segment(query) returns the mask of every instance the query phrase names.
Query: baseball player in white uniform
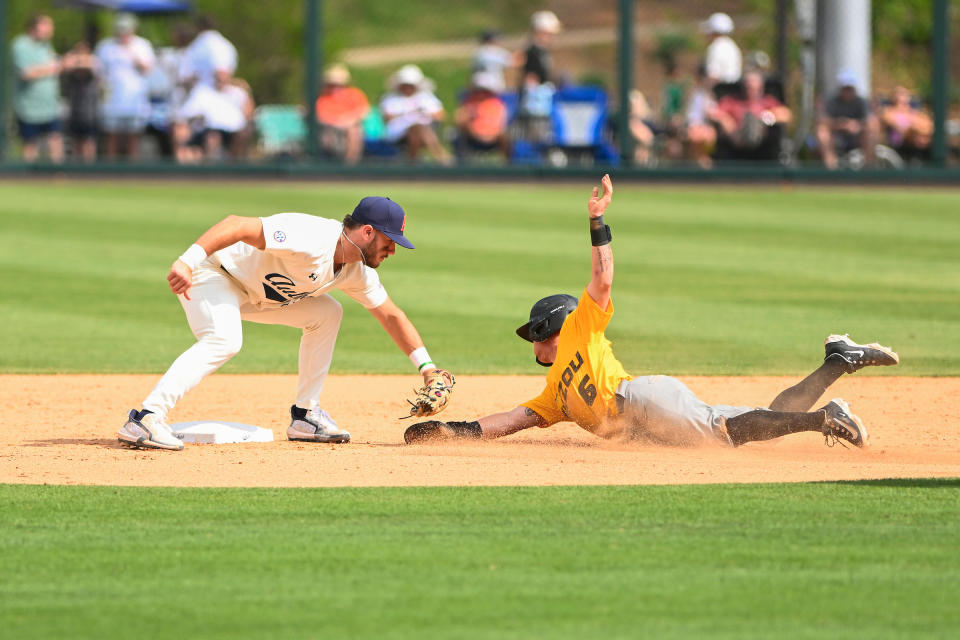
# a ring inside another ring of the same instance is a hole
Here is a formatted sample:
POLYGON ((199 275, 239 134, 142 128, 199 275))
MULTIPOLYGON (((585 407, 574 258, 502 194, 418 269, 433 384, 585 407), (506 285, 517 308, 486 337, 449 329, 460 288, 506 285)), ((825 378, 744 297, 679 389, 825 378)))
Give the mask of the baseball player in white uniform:
POLYGON ((141 448, 180 450, 184 446, 166 423, 166 415, 187 392, 236 354, 242 346, 242 320, 295 327, 303 330, 299 353, 299 382, 287 435, 290 440, 321 442, 349 442, 351 434, 339 428, 331 416, 317 405, 329 369, 342 314, 342 306, 327 293, 336 287, 367 308, 425 378, 435 367, 414 325, 387 295, 375 270, 400 245, 411 249, 415 246, 403 235, 406 217, 402 207, 386 197, 367 197, 341 222, 300 213, 283 213, 261 218, 230 216, 211 227, 172 265, 167 279, 172 292, 178 296, 197 342, 179 356, 143 402, 141 410, 131 410, 118 436, 121 443, 141 448))

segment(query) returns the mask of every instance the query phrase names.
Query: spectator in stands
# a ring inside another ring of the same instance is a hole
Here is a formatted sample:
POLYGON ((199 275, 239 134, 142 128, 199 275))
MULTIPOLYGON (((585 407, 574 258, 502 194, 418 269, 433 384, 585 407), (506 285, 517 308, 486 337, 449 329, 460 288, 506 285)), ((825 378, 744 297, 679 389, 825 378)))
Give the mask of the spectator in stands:
POLYGON ((14 98, 14 107, 20 136, 23 142, 23 159, 28 162, 34 162, 38 157, 39 143, 45 140, 50 160, 58 163, 63 161, 63 145, 60 118, 60 97, 58 76, 62 67, 50 42, 54 32, 54 22, 48 15, 35 15, 28 20, 26 33, 17 36, 11 43, 11 56, 16 76, 16 86, 14 98))
POLYGON ((327 68, 323 76, 324 86, 315 106, 316 117, 320 128, 319 132, 321 149, 351 165, 358 163, 364 152, 364 134, 363 123, 370 111, 370 104, 363 91, 350 85, 351 76, 347 67, 341 64, 334 64, 327 68))
POLYGON ((150 111, 145 135, 153 138, 157 143, 160 153, 164 157, 174 157, 174 129, 176 118, 185 101, 187 93, 180 79, 180 70, 186 49, 192 39, 192 31, 188 24, 181 22, 172 25, 170 32, 171 45, 158 48, 156 52, 157 62, 148 80, 150 111))
POLYGON ((506 83, 505 71, 517 65, 519 61, 517 57, 501 45, 501 33, 496 30, 487 30, 481 35, 480 44, 474 54, 472 68, 473 73, 482 71, 490 73, 497 77, 499 84, 505 87, 506 83))
POLYGON ((203 157, 210 161, 222 160, 224 150, 228 150, 230 159, 237 160, 244 156, 249 139, 254 106, 248 83, 235 77, 225 70, 221 70, 216 73, 214 88, 198 83, 192 90, 181 111, 179 119, 189 124, 193 133, 187 143, 181 161, 189 162, 197 159, 195 153, 189 148, 201 148, 203 157))
POLYGON ((521 70, 518 117, 519 133, 525 139, 536 142, 544 142, 550 138, 550 128, 549 117, 552 111, 552 102, 555 91, 554 72, 550 47, 554 38, 562 29, 562 25, 556 15, 550 11, 537 11, 531 15, 531 40, 524 52, 521 70))
POLYGON ((531 40, 523 55, 522 74, 521 82, 524 87, 532 85, 540 85, 551 81, 553 77, 553 67, 550 49, 554 36, 562 30, 562 24, 552 11, 537 11, 531 15, 531 40))
POLYGON ((155 64, 153 49, 149 42, 135 34, 137 23, 133 14, 118 13, 114 21, 114 36, 103 40, 97 45, 95 52, 101 70, 105 96, 101 107, 102 127, 106 135, 105 154, 110 159, 116 158, 121 147, 128 158, 134 159, 138 156, 140 137, 145 129, 150 110, 148 95, 147 77, 155 64))
POLYGON ((511 148, 507 130, 508 113, 506 105, 499 95, 504 89, 501 78, 491 71, 478 71, 472 75, 471 88, 464 101, 455 113, 455 121, 458 129, 457 150, 458 157, 463 158, 472 150, 485 151, 496 149, 502 153, 505 159, 509 161, 511 153, 511 148))
POLYGON ((215 87, 217 71, 226 71, 232 76, 237 70, 237 51, 234 45, 216 29, 210 16, 201 15, 196 20, 197 35, 184 52, 180 72, 180 80, 189 91, 195 84, 202 84, 211 88, 215 87))
POLYGON ((828 169, 835 169, 838 164, 838 153, 845 154, 854 149, 862 149, 866 164, 872 164, 874 157, 879 125, 877 118, 871 111, 868 102, 857 93, 858 76, 851 70, 842 68, 837 77, 837 90, 823 105, 817 126, 817 138, 823 162, 828 169))
POLYGON ((69 107, 66 130, 71 142, 72 154, 89 163, 95 161, 97 150, 97 123, 100 94, 97 59, 92 54, 87 41, 80 41, 63 58, 63 68, 61 74, 61 80, 63 91, 69 107))
POLYGON ((383 98, 380 108, 386 129, 386 140, 391 143, 405 145, 409 159, 414 160, 423 148, 427 148, 435 160, 443 164, 450 164, 452 159, 448 151, 442 146, 434 129, 435 124, 443 122, 445 114, 442 104, 432 92, 431 84, 424 76, 420 68, 412 63, 400 68, 391 79, 392 90, 383 98))
POLYGON ((912 104, 910 92, 904 87, 899 86, 894 89, 893 102, 880 110, 880 122, 884 129, 887 143, 906 159, 924 158, 928 155, 932 139, 933 129, 933 122, 930 116, 922 109, 912 104))
POLYGON ((706 73, 714 84, 720 83, 727 84, 739 82, 742 71, 742 55, 739 48, 730 36, 734 29, 734 22, 728 14, 719 12, 710 15, 708 19, 700 24, 700 30, 711 40, 706 50, 705 57, 706 73))
POLYGON ((629 128, 635 145, 634 154, 634 163, 641 166, 649 166, 653 158, 653 148, 655 140, 655 124, 652 120, 653 113, 646 98, 640 90, 631 90, 629 96, 630 107, 629 128))
POLYGON ((716 101, 713 95, 712 82, 707 73, 705 64, 700 64, 697 70, 697 80, 688 98, 685 119, 687 147, 692 158, 701 168, 708 169, 713 165, 711 155, 716 143, 716 130, 708 115, 716 108, 716 101))
POLYGON ((728 95, 720 99, 719 103, 707 114, 719 127, 720 134, 732 149, 735 158, 759 160, 775 159, 779 153, 782 128, 775 126, 788 124, 791 119, 791 111, 775 97, 765 93, 765 82, 762 73, 758 70, 747 71, 743 78, 743 91, 738 95, 728 95))

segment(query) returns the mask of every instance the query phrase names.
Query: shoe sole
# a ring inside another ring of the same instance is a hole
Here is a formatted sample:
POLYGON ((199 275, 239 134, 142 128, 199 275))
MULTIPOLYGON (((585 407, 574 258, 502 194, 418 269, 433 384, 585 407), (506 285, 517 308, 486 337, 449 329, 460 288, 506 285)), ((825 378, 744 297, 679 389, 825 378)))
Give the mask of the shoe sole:
POLYGON ((853 342, 848 335, 831 335, 824 341, 825 348, 832 343, 842 343, 849 347, 853 348, 864 347, 874 349, 883 352, 895 361, 892 363, 879 365, 882 366, 892 366, 899 363, 899 355, 889 347, 884 346, 877 343, 864 344, 864 345, 853 342))
POLYGON ((118 435, 118 442, 130 448, 146 450, 151 449, 162 450, 179 451, 183 449, 182 445, 178 447, 170 445, 165 445, 142 437, 137 439, 136 441, 122 438, 124 437, 118 435))
POLYGON ((854 422, 859 430, 861 443, 859 445, 851 443, 860 448, 866 448, 869 443, 869 438, 868 433, 861 419, 850 411, 848 403, 841 398, 836 398, 830 401, 839 406, 844 413, 854 422))
POLYGON ((179 451, 183 449, 183 445, 181 442, 179 446, 162 444, 144 437, 143 436, 135 437, 131 435, 125 434, 121 431, 118 435, 118 441, 122 444, 131 448, 144 449, 153 449, 179 451))
POLYGON ((317 438, 297 437, 292 437, 288 435, 288 441, 323 443, 350 443, 350 436, 334 436, 322 439, 317 438))

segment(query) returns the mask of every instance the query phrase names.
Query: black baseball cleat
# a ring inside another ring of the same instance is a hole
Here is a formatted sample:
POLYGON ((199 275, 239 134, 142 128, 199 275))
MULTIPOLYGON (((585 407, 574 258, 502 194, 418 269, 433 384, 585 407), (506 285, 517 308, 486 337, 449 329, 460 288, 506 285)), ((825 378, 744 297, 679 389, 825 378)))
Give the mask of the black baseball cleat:
POLYGON ((891 366, 899 363, 899 355, 888 347, 875 343, 863 345, 853 342, 848 335, 830 335, 825 341, 825 361, 836 359, 843 362, 847 373, 852 373, 866 366, 891 366))
POLYGON ((859 417, 851 413, 848 404, 840 398, 836 398, 820 409, 826 412, 826 419, 822 432, 825 437, 825 441, 828 446, 832 446, 840 440, 845 440, 862 449, 868 445, 869 439, 866 429, 859 417))

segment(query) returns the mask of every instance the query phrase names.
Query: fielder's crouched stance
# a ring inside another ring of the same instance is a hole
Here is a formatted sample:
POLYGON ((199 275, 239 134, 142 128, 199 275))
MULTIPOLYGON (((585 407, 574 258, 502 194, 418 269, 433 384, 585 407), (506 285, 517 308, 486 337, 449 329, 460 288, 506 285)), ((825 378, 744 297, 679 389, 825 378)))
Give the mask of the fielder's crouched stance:
MULTIPOLYGON (((299 353, 299 383, 287 435, 290 440, 348 443, 351 437, 317 404, 329 369, 342 314, 341 305, 326 293, 336 287, 367 308, 423 375, 425 383, 441 389, 441 407, 425 407, 420 400, 410 413, 428 415, 443 407, 453 383, 452 375, 435 368, 414 325, 389 298, 374 269, 395 252, 396 243, 411 249, 415 246, 403 235, 406 217, 399 205, 385 197, 366 197, 342 222, 299 213, 284 213, 262 218, 229 216, 209 229, 172 265, 168 278, 170 288, 179 298, 197 342, 176 359, 138 410, 131 410, 118 436, 121 442, 135 447, 178 450, 184 448, 165 422, 166 416, 183 395, 241 350, 243 320, 296 327, 303 330, 299 353)), ((436 398, 436 393, 420 395, 436 398)))
POLYGON ((870 365, 897 365, 898 355, 880 344, 859 345, 846 336, 832 335, 826 339, 824 364, 798 384, 780 393, 767 408, 708 405, 697 398, 681 381, 665 376, 631 377, 615 357, 604 332, 614 312, 610 296, 613 277, 611 234, 602 217, 611 200, 613 188, 609 176, 603 176, 603 194, 594 189, 588 206, 592 244, 592 278, 580 299, 561 294, 542 299, 533 306, 529 321, 518 329, 516 334, 532 343, 537 362, 550 367, 545 388, 539 396, 510 411, 490 415, 471 422, 421 422, 405 430, 406 443, 457 438, 497 438, 534 426, 545 427, 567 419, 598 436, 628 438, 668 445, 691 445, 713 440, 734 446, 805 431, 822 432, 830 445, 841 439, 863 448, 868 442, 867 430, 842 399, 834 399, 818 410, 810 411, 816 401, 838 377, 870 365))

